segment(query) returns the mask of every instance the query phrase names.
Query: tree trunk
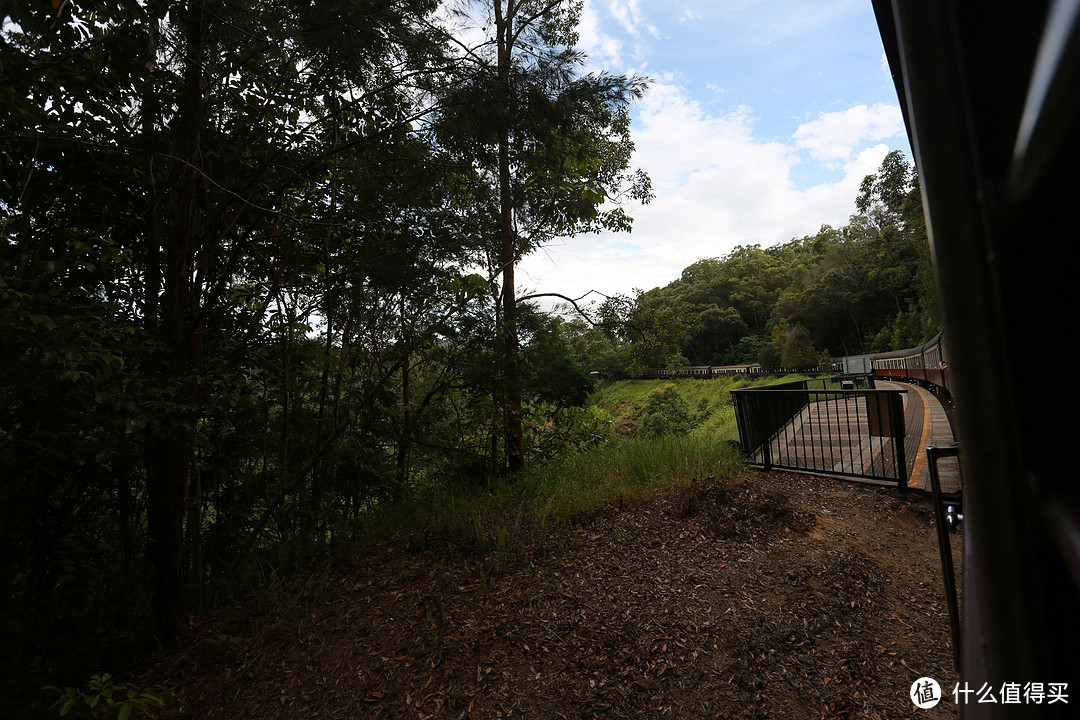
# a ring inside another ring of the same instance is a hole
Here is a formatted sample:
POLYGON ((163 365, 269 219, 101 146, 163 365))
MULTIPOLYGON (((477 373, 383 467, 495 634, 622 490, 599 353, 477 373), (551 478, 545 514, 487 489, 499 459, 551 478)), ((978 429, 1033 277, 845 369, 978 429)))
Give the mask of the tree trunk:
POLYGON ((181 428, 167 433, 151 444, 152 464, 148 469, 147 496, 147 532, 149 540, 148 553, 153 575, 153 600, 156 631, 161 642, 170 643, 176 640, 181 629, 187 622, 188 614, 183 592, 183 522, 189 477, 190 447, 188 433, 181 428))
POLYGON ((401 327, 402 331, 400 341, 405 349, 401 370, 402 425, 400 430, 397 454, 397 474, 398 494, 403 497, 409 478, 409 460, 411 447, 410 378, 410 364, 411 358, 408 350, 410 339, 406 327, 405 318, 406 306, 404 290, 401 294, 399 309, 401 327))
POLYGON ((188 566, 194 583, 193 595, 196 611, 200 608, 204 601, 204 573, 202 540, 201 536, 202 522, 203 489, 197 457, 193 451, 190 466, 189 496, 187 504, 187 551, 189 558, 188 566))
POLYGON ((508 2, 504 13, 501 0, 495 0, 497 28, 498 52, 498 71, 504 116, 504 124, 501 130, 498 147, 500 214, 500 234, 501 242, 499 260, 503 277, 502 288, 504 358, 506 463, 511 474, 520 471, 524 465, 522 414, 522 384, 519 343, 516 321, 515 267, 517 259, 517 243, 514 229, 510 158, 511 99, 510 74, 513 46, 513 26, 516 7, 512 0, 508 2))
POLYGON ((148 552, 153 575, 152 588, 156 629, 161 641, 169 644, 177 638, 188 617, 183 591, 183 525, 195 431, 199 414, 197 376, 201 366, 201 333, 198 325, 200 293, 195 284, 195 259, 206 232, 206 191, 200 166, 202 133, 207 121, 202 87, 207 18, 204 8, 193 0, 177 14, 184 40, 184 82, 171 132, 171 161, 163 235, 165 264, 160 307, 159 338, 166 352, 152 370, 163 400, 174 408, 162 416, 157 437, 150 443, 147 467, 147 518, 148 552))

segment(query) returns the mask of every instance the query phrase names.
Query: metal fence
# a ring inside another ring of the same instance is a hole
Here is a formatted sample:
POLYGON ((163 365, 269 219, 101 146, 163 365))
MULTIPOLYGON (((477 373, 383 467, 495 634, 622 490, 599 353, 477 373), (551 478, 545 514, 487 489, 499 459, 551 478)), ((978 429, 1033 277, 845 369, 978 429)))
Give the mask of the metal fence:
POLYGON ((902 488, 907 487, 907 471, 904 447, 905 426, 902 394, 907 390, 879 390, 872 387, 874 379, 863 376, 846 376, 732 390, 732 397, 742 446, 753 462, 767 470, 777 468, 809 471, 895 482, 902 488))

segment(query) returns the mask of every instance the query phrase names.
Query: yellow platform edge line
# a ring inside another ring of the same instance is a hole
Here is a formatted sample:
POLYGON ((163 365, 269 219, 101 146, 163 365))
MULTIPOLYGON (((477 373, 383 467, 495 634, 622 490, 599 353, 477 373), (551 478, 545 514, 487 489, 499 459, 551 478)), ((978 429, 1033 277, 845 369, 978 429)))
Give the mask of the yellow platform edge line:
POLYGON ((930 427, 930 409, 928 400, 923 390, 917 385, 912 385, 917 391, 923 404, 924 412, 922 432, 912 472, 907 483, 907 487, 918 486, 918 481, 925 461, 927 441, 930 427))

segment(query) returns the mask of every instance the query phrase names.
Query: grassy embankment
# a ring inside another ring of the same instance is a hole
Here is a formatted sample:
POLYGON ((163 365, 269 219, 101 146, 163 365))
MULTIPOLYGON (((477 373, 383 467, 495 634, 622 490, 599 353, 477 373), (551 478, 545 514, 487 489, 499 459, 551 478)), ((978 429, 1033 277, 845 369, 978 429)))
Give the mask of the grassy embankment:
POLYGON ((642 501, 669 493, 686 491, 692 485, 701 488, 730 480, 743 469, 742 460, 729 442, 738 438, 730 395, 730 390, 777 380, 720 379, 711 381, 683 380, 668 382, 630 380, 602 384, 589 400, 612 414, 616 428, 611 440, 598 446, 570 453, 513 479, 482 486, 439 486, 384 516, 385 528, 417 528, 480 555, 498 569, 524 557, 532 546, 609 506, 642 501), (710 416, 685 437, 634 437, 633 430, 651 393, 673 386, 693 409, 705 398, 714 410, 710 416))
POLYGON ((733 389, 804 379, 801 375, 792 375, 781 379, 773 378, 750 380, 741 377, 721 378, 710 380, 679 379, 668 381, 644 380, 626 380, 603 383, 589 399, 590 403, 604 408, 613 415, 617 423, 627 434, 631 434, 645 407, 650 394, 668 387, 674 387, 691 408, 696 408, 703 399, 708 401, 713 408, 713 414, 690 434, 690 438, 710 442, 736 441, 738 434, 730 394, 733 389))

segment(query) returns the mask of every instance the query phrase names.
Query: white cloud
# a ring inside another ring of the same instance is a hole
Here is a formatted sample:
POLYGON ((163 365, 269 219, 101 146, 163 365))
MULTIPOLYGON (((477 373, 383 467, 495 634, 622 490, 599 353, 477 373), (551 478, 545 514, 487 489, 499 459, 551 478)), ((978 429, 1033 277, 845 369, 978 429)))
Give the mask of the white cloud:
MULTIPOLYGON (((724 114, 710 114, 669 79, 655 83, 639 108, 632 130, 636 147, 633 162, 651 175, 656 197, 650 205, 626 208, 636 220, 631 235, 580 236, 524 259, 519 280, 528 291, 537 288, 578 296, 592 289, 610 293, 663 286, 679 276, 683 268, 701 258, 724 256, 739 244, 759 243, 766 246, 816 232, 822 224, 841 225, 847 223, 862 177, 876 170, 889 149, 884 143, 861 149, 854 140, 827 155, 831 160, 843 160, 840 179, 799 190, 792 180, 792 170, 801 163, 799 150, 811 135, 805 130, 788 143, 758 138, 754 133, 755 118, 750 108, 737 107, 724 114)), ((887 117, 887 112, 855 109, 829 115, 887 117)), ((885 128, 884 119, 865 122, 868 128, 885 128)), ((864 130, 861 137, 870 139, 885 130, 864 130)), ((833 129, 835 120, 820 121, 821 128, 833 129)))
POLYGON ((799 149, 807 149, 813 158, 829 163, 848 160, 859 145, 867 141, 877 141, 897 137, 905 131, 899 105, 878 103, 872 106, 857 105, 841 112, 823 113, 816 119, 799 126, 793 136, 799 149))
POLYGON ((625 208, 635 219, 633 233, 574 237, 524 259, 518 278, 521 292, 538 290, 580 295, 591 289, 612 293, 668 284, 698 258, 726 256, 736 245, 754 243, 766 246, 815 233, 822 224, 847 224, 862 177, 877 170, 886 152, 908 146, 891 83, 883 81, 872 9, 859 0, 779 0, 773 4, 754 0, 687 0, 661 5, 632 0, 584 0, 579 46, 590 55, 588 66, 616 72, 648 72, 654 79, 648 94, 634 110, 632 134, 636 146, 632 164, 651 174, 656 198, 650 205, 625 208), (825 107, 835 112, 819 113, 806 109, 825 107))
POLYGON ((702 16, 687 6, 684 11, 678 22, 682 24, 689 22, 693 22, 701 19, 702 16))
POLYGON ((601 27, 601 21, 595 6, 595 1, 584 2, 578 27, 579 39, 578 48, 588 55, 590 65, 603 68, 618 67, 622 66, 622 43, 615 37, 604 32, 601 27))
POLYGON ((655 37, 658 33, 656 28, 646 22, 640 8, 638 0, 609 0, 607 7, 610 13, 618 22, 627 34, 635 38, 640 38, 642 29, 655 37))

